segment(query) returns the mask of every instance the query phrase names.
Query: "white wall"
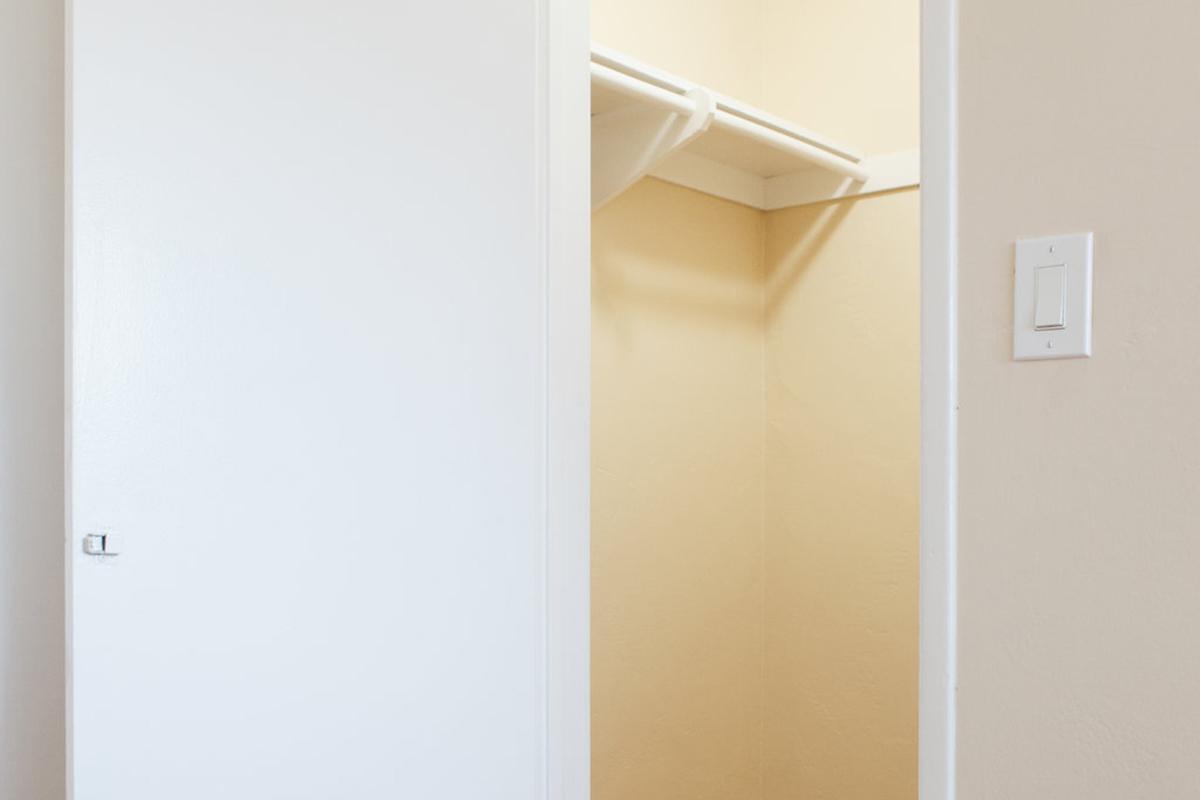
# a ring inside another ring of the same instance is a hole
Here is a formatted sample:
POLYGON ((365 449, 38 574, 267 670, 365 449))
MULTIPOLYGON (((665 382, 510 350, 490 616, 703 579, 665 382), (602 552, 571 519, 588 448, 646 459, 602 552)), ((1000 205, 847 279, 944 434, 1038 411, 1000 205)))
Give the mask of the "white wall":
POLYGON ((1194 0, 1130 3, 1125 0, 961 0, 961 109, 960 261, 959 796, 965 800, 1050 797, 1059 800, 1182 800, 1200 795, 1200 646, 1195 635, 1200 608, 1200 367, 1200 231, 1196 187, 1200 182, 1200 73, 1195 51, 1200 7, 1194 0), (1011 354, 1013 239, 1081 230, 1095 231, 1094 356, 1088 360, 1012 362, 1011 354))
POLYGON ((0 798, 16 800, 61 800, 64 794, 64 708, 62 527, 63 523, 63 188, 63 11, 61 3, 36 0, 0 1, 0 798))

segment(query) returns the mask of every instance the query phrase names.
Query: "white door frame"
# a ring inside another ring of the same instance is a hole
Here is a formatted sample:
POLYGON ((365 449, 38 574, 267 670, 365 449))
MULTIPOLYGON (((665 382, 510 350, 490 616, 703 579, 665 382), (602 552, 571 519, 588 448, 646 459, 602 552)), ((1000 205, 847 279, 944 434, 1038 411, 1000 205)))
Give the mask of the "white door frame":
POLYGON ((590 71, 589 0, 539 0, 541 62, 539 90, 544 117, 540 122, 543 173, 541 218, 543 223, 546 349, 546 524, 545 528, 546 620, 546 800, 587 800, 590 796, 590 356, 591 315, 590 235, 591 227, 590 164, 590 71))
MULTIPOLYGON (((589 561, 590 269, 589 0, 538 0, 542 23, 538 38, 543 55, 539 93, 542 98, 543 205, 546 301, 547 425, 546 535, 547 667, 546 779, 548 800, 587 800, 590 794, 589 561)), ((921 0, 921 395, 919 800, 955 800, 956 686, 957 212, 957 0, 921 0)))
POLYGON ((921 0, 921 378, 919 736, 919 800, 953 800, 956 796, 957 594, 957 182, 957 0, 921 0))

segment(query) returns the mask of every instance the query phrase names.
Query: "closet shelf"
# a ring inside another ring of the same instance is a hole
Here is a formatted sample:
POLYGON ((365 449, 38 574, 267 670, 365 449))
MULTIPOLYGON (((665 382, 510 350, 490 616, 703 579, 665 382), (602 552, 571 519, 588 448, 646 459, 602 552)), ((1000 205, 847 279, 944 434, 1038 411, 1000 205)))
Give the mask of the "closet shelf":
POLYGON ((598 45, 592 45, 591 65, 593 208, 599 207, 647 174, 765 210, 916 184, 919 168, 915 151, 868 159, 859 152, 752 107, 598 45))

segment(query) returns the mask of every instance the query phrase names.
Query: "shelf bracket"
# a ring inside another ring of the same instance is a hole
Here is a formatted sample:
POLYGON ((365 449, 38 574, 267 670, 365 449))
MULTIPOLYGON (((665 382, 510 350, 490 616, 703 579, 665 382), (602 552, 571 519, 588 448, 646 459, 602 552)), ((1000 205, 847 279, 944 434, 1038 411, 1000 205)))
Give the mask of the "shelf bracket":
POLYGON ((649 105, 637 104, 615 109, 592 117, 592 207, 594 211, 655 169, 668 156, 706 131, 716 115, 716 99, 705 89, 696 87, 683 94, 693 106, 691 113, 687 114, 649 105))

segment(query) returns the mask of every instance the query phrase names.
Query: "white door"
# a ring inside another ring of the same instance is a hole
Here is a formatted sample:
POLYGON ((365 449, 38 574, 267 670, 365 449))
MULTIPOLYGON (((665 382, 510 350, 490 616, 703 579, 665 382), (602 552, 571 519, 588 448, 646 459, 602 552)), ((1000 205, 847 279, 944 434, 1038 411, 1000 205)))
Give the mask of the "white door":
POLYGON ((70 410, 71 775, 77 800, 485 799, 542 797, 546 778, 546 445, 545 258, 540 206, 538 3, 373 0, 74 0, 71 36, 71 387, 70 410), (85 554, 83 537, 105 534, 119 555, 85 554))

